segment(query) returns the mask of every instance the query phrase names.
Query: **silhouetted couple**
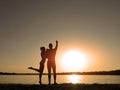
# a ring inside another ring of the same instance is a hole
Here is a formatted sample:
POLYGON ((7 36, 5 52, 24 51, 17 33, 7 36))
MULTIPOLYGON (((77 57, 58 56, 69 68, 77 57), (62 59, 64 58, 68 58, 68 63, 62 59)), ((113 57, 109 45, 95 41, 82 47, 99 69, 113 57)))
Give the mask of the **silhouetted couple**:
POLYGON ((49 44, 49 49, 45 49, 45 47, 40 47, 41 54, 41 58, 42 58, 40 62, 40 66, 39 69, 31 67, 27 68, 30 69, 34 70, 40 73, 39 76, 39 81, 40 79, 39 83, 41 84, 41 80, 44 68, 44 64, 46 60, 47 59, 48 59, 47 62, 48 76, 48 80, 50 85, 51 83, 51 68, 53 70, 54 82, 55 85, 56 83, 56 64, 55 59, 56 53, 58 46, 58 41, 56 41, 56 45, 54 49, 52 43, 49 44))

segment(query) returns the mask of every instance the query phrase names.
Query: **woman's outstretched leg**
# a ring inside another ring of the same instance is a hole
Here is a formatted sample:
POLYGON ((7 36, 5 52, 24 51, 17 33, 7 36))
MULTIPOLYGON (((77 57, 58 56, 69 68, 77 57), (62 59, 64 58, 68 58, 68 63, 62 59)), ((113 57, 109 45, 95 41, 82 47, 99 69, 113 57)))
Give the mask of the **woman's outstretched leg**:
POLYGON ((40 72, 40 70, 36 68, 30 67, 27 68, 35 71, 40 72))

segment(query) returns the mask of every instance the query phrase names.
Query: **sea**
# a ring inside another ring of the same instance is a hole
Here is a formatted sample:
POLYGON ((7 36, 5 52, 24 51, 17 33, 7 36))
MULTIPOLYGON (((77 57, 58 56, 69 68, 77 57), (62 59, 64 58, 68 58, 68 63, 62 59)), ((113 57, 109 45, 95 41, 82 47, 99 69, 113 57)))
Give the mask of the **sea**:
MULTIPOLYGON (((57 83, 60 84, 66 83, 79 84, 79 83, 84 84, 120 84, 120 75, 77 75, 73 74, 71 75, 57 75, 57 83)), ((39 75, 0 75, 0 84, 39 84, 39 75)), ((42 84, 48 84, 48 77, 47 75, 43 75, 42 78, 42 84)), ((51 76, 51 83, 53 83, 53 76, 51 76)))

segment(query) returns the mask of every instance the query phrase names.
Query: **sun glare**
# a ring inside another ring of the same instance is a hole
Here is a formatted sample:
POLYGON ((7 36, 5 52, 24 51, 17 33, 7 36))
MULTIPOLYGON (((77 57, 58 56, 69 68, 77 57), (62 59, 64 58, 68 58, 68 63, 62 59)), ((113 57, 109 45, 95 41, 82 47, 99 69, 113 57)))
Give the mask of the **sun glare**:
POLYGON ((70 82, 74 84, 79 83, 81 82, 82 78, 80 76, 76 75, 70 75, 68 78, 70 82))
POLYGON ((71 71, 82 71, 85 67, 86 63, 86 59, 85 54, 79 51, 75 50, 69 50, 71 51, 66 51, 68 52, 64 53, 62 61, 63 66, 65 70, 73 72, 71 71))

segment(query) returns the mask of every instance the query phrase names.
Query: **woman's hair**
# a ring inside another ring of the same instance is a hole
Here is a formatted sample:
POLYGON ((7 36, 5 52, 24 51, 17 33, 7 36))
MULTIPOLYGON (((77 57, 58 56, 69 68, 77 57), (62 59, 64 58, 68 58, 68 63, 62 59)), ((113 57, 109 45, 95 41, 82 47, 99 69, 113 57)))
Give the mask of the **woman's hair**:
POLYGON ((41 52, 42 51, 45 51, 45 47, 40 47, 41 52))

